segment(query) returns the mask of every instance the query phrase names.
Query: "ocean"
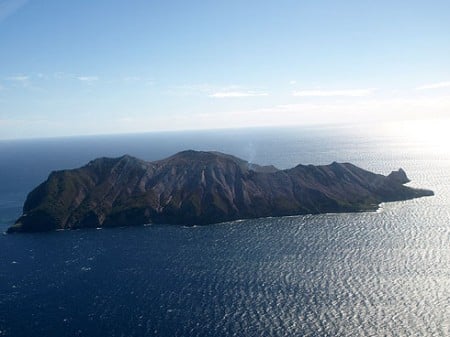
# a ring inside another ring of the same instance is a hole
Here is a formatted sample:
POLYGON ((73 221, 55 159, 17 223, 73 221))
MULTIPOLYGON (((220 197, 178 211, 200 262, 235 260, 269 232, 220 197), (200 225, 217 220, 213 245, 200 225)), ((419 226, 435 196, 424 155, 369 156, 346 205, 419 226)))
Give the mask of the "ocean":
POLYGON ((328 164, 334 161, 351 162, 365 169, 385 174, 402 167, 412 181, 410 185, 434 190, 435 196, 407 201, 382 204, 377 212, 313 215, 245 220, 206 226, 191 227, 155 225, 97 230, 81 230, 31 234, 0 235, 0 336, 331 336, 450 336, 450 138, 445 125, 439 122, 411 122, 369 125, 299 127, 177 132, 30 140, 0 141, 0 232, 4 232, 20 214, 27 193, 45 179, 52 170, 80 167, 98 156, 114 157, 129 154, 147 160, 161 159, 182 150, 214 150, 229 153, 258 164, 273 164, 279 168, 288 168, 300 164, 328 164))

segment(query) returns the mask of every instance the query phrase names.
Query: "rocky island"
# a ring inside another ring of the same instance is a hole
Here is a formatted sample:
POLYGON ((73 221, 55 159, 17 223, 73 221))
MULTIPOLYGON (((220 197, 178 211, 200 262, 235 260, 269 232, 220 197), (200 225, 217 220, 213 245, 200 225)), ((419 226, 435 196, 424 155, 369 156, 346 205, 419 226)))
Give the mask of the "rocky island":
POLYGON ((7 232, 34 232, 75 228, 126 226, 146 224, 168 224, 203 225, 240 219, 334 212, 351 212, 376 210, 381 202, 404 200, 433 195, 432 191, 404 186, 409 180, 402 168, 386 176, 370 172, 348 163, 336 163, 321 166, 301 165, 281 171, 273 166, 259 166, 230 155, 217 152, 205 152, 188 150, 159 161, 147 162, 127 155, 117 158, 99 158, 80 168, 52 172, 46 181, 29 193, 23 208, 23 214, 7 232))

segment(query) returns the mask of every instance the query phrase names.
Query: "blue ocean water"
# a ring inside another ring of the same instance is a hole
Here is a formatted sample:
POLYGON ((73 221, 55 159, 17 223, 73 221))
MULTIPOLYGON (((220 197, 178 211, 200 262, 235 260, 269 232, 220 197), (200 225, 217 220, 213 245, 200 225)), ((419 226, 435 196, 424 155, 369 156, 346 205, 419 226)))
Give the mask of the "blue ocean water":
POLYGON ((184 149, 215 150, 230 153, 259 164, 273 164, 281 169, 300 164, 326 164, 334 161, 351 162, 364 168, 385 174, 400 167, 404 168, 415 186, 434 189, 436 196, 408 201, 383 204, 378 212, 287 217, 239 221, 202 227, 149 226, 96 230, 61 231, 41 234, 0 235, 0 336, 450 336, 450 141, 445 128, 429 127, 430 133, 423 135, 424 124, 397 124, 376 126, 304 127, 276 129, 250 129, 11 141, 0 141, 0 231, 4 231, 19 215, 27 193, 53 170, 80 166, 98 156, 119 156, 126 153, 148 160, 157 160, 184 149))

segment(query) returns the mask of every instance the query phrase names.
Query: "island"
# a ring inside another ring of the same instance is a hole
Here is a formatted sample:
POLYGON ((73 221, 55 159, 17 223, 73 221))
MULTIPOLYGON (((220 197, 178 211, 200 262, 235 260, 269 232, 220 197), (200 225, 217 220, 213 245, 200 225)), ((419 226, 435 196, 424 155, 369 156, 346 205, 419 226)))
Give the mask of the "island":
POLYGON ((299 165, 289 169, 280 170, 273 166, 260 166, 224 153, 187 150, 160 161, 147 162, 128 155, 117 158, 98 158, 80 168, 52 172, 47 180, 30 192, 24 204, 22 216, 8 229, 8 233, 19 232, 38 232, 62 229, 93 228, 155 224, 205 225, 241 219, 341 212, 375 211, 382 202, 397 201, 433 195, 432 191, 404 186, 409 180, 403 170, 394 171, 386 176, 370 172, 349 163, 333 163, 321 166, 299 165))

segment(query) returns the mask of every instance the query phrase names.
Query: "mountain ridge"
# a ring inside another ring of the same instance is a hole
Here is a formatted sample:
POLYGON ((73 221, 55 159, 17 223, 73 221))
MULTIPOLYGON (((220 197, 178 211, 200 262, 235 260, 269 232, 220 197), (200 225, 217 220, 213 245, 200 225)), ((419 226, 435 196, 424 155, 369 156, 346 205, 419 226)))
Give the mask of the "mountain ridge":
POLYGON ((164 159, 149 162, 127 155, 116 158, 96 158, 81 168, 51 172, 47 180, 30 192, 24 204, 23 214, 7 232, 30 232, 91 227, 107 227, 137 225, 151 223, 193 225, 202 225, 248 218, 338 212, 351 212, 376 210, 381 202, 403 200, 432 195, 432 191, 404 186, 409 180, 403 170, 393 171, 387 176, 370 172, 349 163, 332 163, 328 165, 298 165, 290 169, 280 170, 273 166, 261 166, 227 154, 216 152, 186 150, 164 159))

